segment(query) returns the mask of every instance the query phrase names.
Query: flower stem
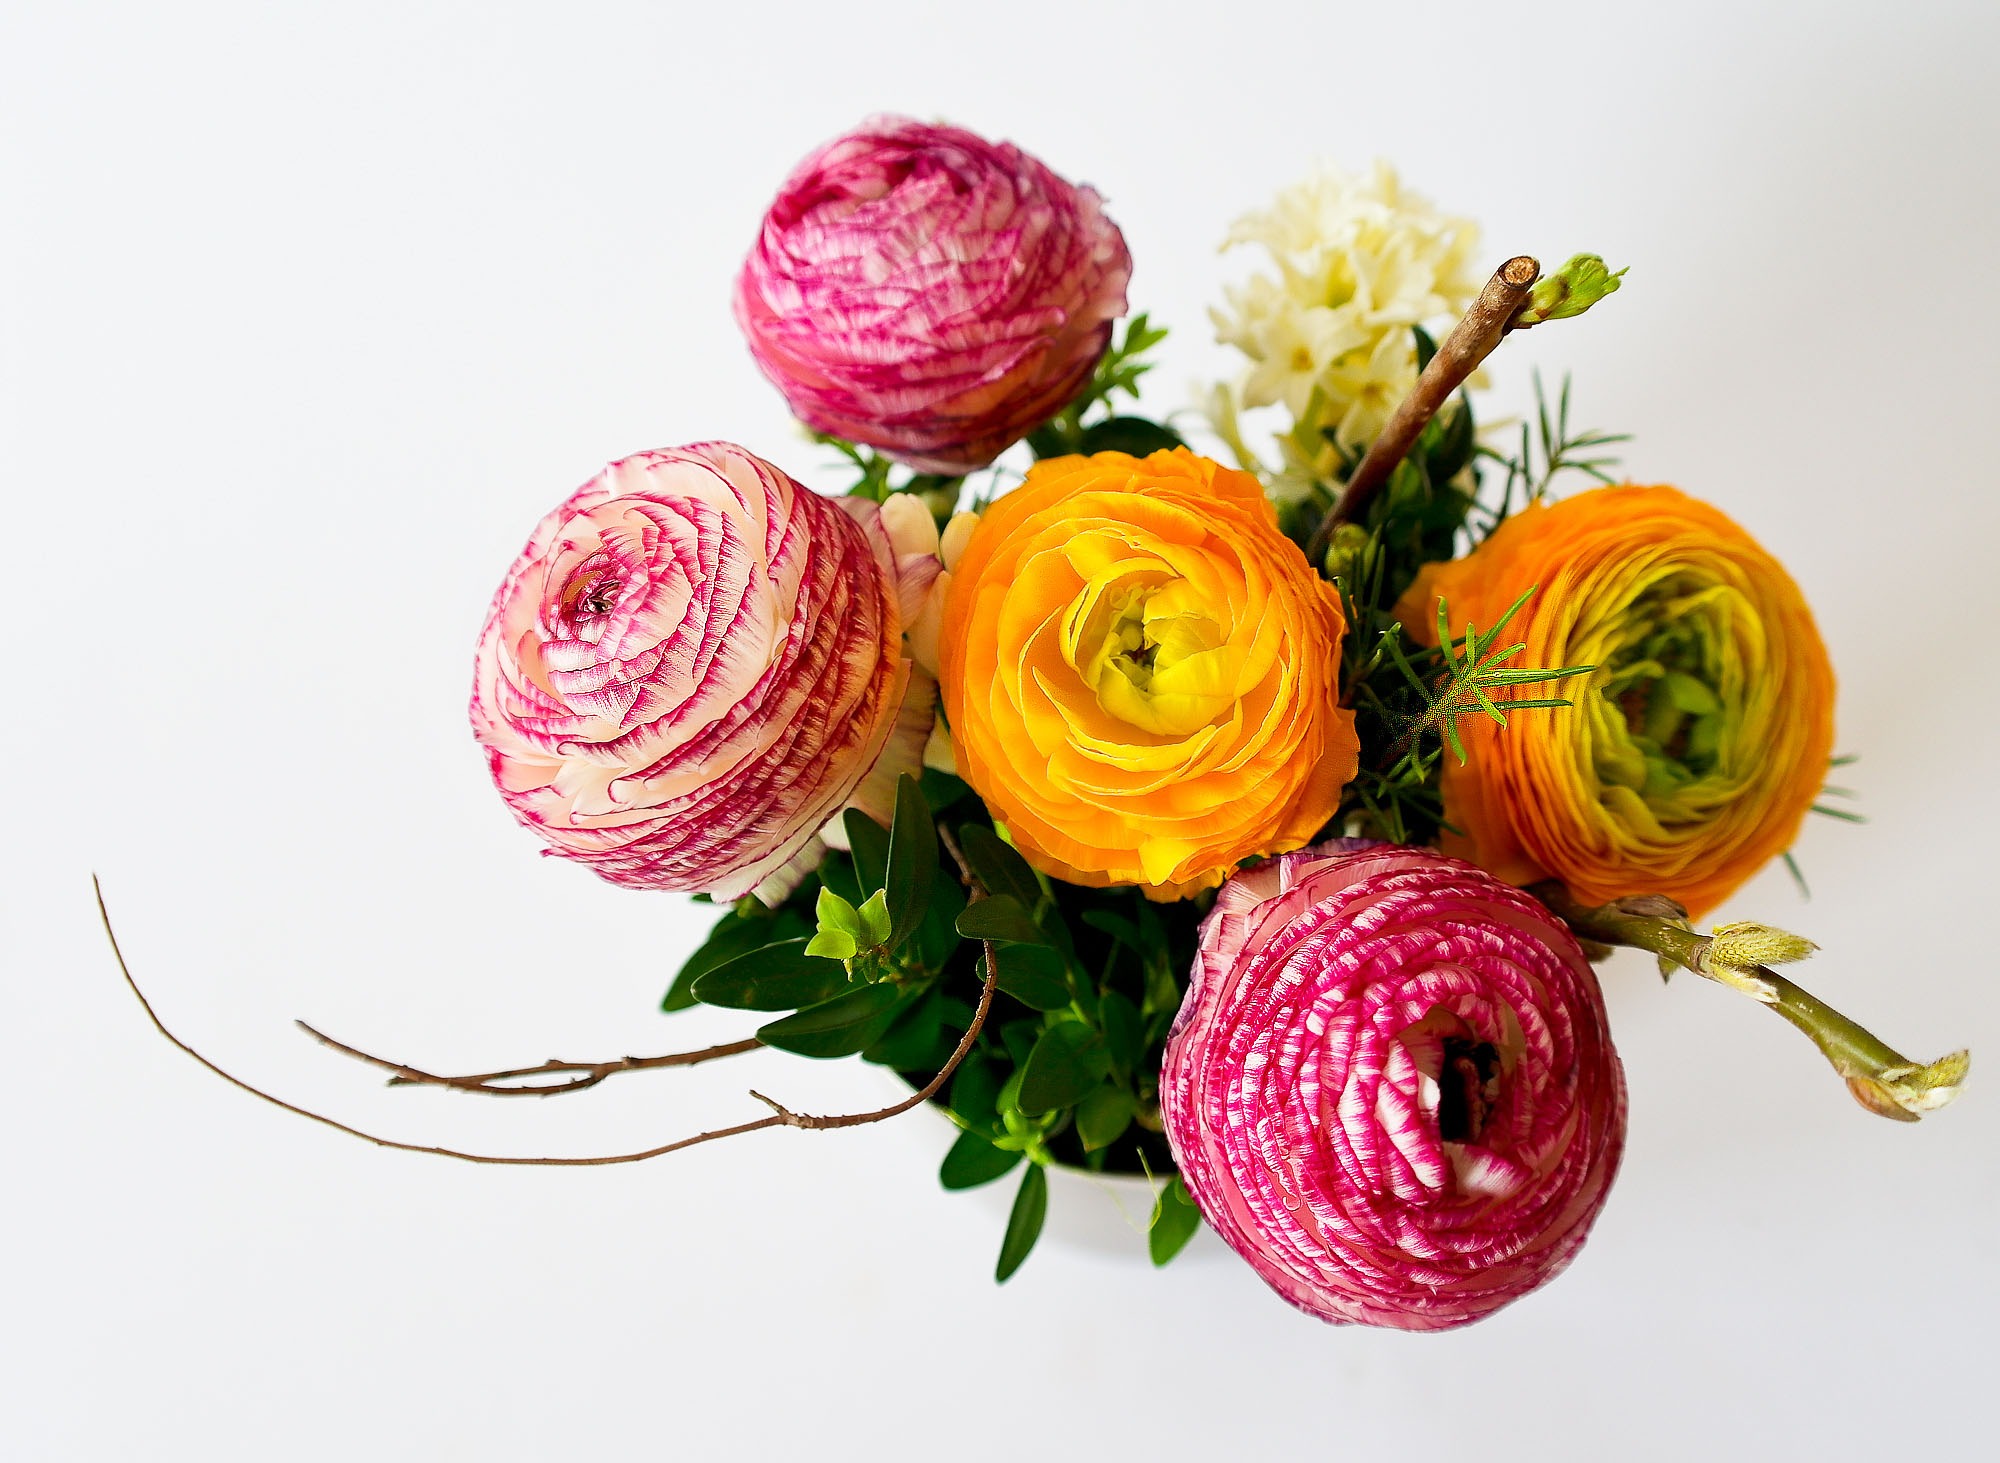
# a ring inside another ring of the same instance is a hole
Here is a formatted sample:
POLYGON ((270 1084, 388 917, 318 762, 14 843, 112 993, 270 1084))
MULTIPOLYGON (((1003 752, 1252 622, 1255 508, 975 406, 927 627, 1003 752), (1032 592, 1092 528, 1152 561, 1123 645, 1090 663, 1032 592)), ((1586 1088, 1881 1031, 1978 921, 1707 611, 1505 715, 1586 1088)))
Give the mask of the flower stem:
MULTIPOLYGON (((1763 963, 1737 964, 1717 957, 1732 947, 1693 930, 1679 906, 1661 896, 1637 896, 1594 908, 1581 905, 1562 884, 1550 880, 1529 890, 1585 940, 1646 950, 1660 957, 1663 973, 1671 963, 1728 986, 1772 1008, 1813 1042, 1863 1107, 1882 1116, 1911 1123, 1957 1097, 1969 1066, 1969 1053, 1962 1049, 1927 1065, 1910 1061, 1863 1027, 1763 963)), ((1797 941, 1801 955, 1812 947, 1797 941)))
POLYGON ((1522 309, 1541 271, 1537 260, 1525 255, 1509 259, 1497 269, 1465 316, 1459 320, 1374 441, 1348 481, 1338 502, 1320 523, 1306 549, 1306 559, 1317 568, 1324 557, 1336 526, 1358 518, 1420 435, 1424 426, 1498 345, 1522 309))

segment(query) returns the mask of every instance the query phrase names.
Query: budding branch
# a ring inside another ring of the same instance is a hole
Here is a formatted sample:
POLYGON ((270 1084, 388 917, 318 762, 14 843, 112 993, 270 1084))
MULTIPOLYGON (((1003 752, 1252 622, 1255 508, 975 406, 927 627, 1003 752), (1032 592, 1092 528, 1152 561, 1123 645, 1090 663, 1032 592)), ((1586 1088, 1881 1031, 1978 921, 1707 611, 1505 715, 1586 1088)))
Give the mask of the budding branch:
POLYGON ((1506 260, 1489 280, 1468 312, 1452 329, 1350 476, 1338 501, 1321 522, 1305 549, 1307 561, 1317 567, 1322 563, 1337 525, 1358 519, 1417 440, 1424 427, 1513 327, 1541 271, 1537 259, 1523 255, 1506 260))

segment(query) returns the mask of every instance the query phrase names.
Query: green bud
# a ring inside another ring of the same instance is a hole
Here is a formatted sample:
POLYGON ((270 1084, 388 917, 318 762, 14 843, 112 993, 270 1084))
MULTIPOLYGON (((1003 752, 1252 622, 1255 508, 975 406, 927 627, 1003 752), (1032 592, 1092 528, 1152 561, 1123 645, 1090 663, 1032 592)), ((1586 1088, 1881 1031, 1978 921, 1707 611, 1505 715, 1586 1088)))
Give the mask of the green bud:
POLYGON ((1545 276, 1532 287, 1528 301, 1512 322, 1513 328, 1524 328, 1547 321, 1581 315, 1605 297, 1618 290, 1625 270, 1610 272, 1601 257, 1593 254, 1579 254, 1572 257, 1554 273, 1545 276))
POLYGON ((1327 577, 1337 579, 1346 577, 1354 571, 1371 538, 1370 532, 1359 525, 1351 522, 1339 525, 1335 530, 1323 562, 1323 568, 1327 577))
POLYGON ((1847 1076, 1847 1086, 1859 1102, 1874 1113, 1901 1121, 1915 1121, 1924 1113, 1940 1109, 1957 1097, 1969 1069, 1969 1050, 1959 1050, 1927 1065, 1907 1064, 1887 1067, 1875 1073, 1847 1076))

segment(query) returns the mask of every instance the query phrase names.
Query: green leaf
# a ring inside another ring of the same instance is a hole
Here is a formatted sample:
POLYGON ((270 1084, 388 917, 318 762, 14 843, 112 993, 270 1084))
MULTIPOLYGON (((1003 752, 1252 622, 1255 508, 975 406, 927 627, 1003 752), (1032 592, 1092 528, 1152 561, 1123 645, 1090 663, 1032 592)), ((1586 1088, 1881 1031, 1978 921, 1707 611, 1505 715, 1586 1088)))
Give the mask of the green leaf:
POLYGON ((961 1132, 941 1163, 939 1177, 942 1186, 949 1191, 969 1189, 994 1181, 1008 1172, 1021 1161, 1022 1153, 999 1149, 976 1132, 961 1132))
POLYGON ((967 1057, 954 1075, 950 1091, 950 1112, 962 1122, 977 1129, 983 1129, 995 1122, 1001 1082, 991 1062, 975 1051, 967 1057))
MULTIPOLYGON (((927 970, 942 971, 962 941, 955 928, 956 919, 966 906, 967 892, 956 880, 943 879, 934 888, 916 941, 921 962, 927 970)), ((977 974, 983 979, 983 970, 977 974)))
POLYGON ((853 935, 843 930, 823 928, 815 933, 806 944, 805 953, 810 956, 824 957, 841 961, 852 959, 858 952, 857 942, 853 935))
POLYGON ((1038 1239, 1046 1216, 1047 1200, 1047 1179, 1042 1167, 1031 1164, 1025 1173, 1011 1210, 995 1272, 996 1282, 1004 1283, 1020 1268, 1038 1239))
POLYGON ((774 918, 763 915, 741 916, 732 911, 723 915, 704 942, 685 962, 662 1002, 662 1009, 669 1012, 685 1009, 698 1003, 692 987, 700 977, 730 960, 771 943, 803 932, 801 921, 787 910, 774 918))
POLYGON ((905 773, 899 777, 885 872, 888 914, 892 928, 885 947, 892 952, 901 947, 922 923, 938 871, 938 842, 934 822, 915 778, 905 773))
POLYGON ((1103 1030, 1114 1073, 1125 1081, 1142 1065, 1144 1055, 1143 1023, 1138 1008, 1127 997, 1116 991, 1106 991, 1101 998, 1099 1005, 1099 1021, 1103 1030))
POLYGON ((1417 371, 1420 375, 1428 366, 1438 348, 1437 344, 1430 334, 1420 326, 1412 326, 1417 371))
POLYGON ((863 895, 884 887, 889 845, 889 833, 875 820, 856 808, 848 808, 843 816, 843 823, 850 845, 856 880, 863 895))
POLYGON ((884 983, 862 986, 759 1028, 756 1035, 768 1045, 803 1056, 822 1058, 848 1056, 865 1050, 884 1034, 896 1016, 901 993, 892 985, 884 983))
POLYGON ((855 905, 834 891, 822 886, 815 902, 815 914, 820 932, 838 932, 847 934, 858 943, 864 927, 855 905))
POLYGON ((1105 1148, 1124 1133, 1132 1121, 1136 1107, 1136 1100, 1128 1089, 1107 1083, 1093 1091, 1078 1104, 1076 1110, 1076 1129, 1087 1152, 1105 1148))
POLYGON ((934 987, 906 1001, 883 1036, 861 1053, 865 1061, 903 1071, 932 1067, 943 1062, 940 1054, 944 1000, 934 987))
POLYGON ((1149 1233, 1149 1250, 1155 1266, 1164 1266, 1179 1253, 1193 1236, 1201 1222, 1200 1213, 1189 1195, 1181 1178, 1177 1174, 1161 1192, 1149 1233))
POLYGON ((956 921, 957 932, 968 939, 1009 941, 1046 945, 1050 941, 1018 901, 1003 894, 970 903, 956 921))
POLYGON ((837 961, 806 954, 806 939, 795 939, 772 944, 727 961, 697 978, 692 991, 699 1001, 714 1006, 763 1011, 776 1011, 816 1005, 848 988, 847 970, 837 961))
POLYGON ((1064 962, 1058 952, 1048 947, 1012 943, 995 946, 999 967, 998 988, 1030 1008, 1039 1011, 1059 1010, 1071 1004, 1072 994, 1064 962))
POLYGON ((1086 455, 1107 451, 1117 451, 1143 458, 1153 452, 1187 446, 1180 435, 1164 425, 1136 416, 1114 416, 1097 423, 1084 431, 1077 450, 1086 455))
POLYGON ((891 924, 886 908, 886 891, 878 888, 856 911, 861 932, 858 941, 866 948, 880 947, 888 942, 891 931, 891 924))
POLYGON ((1026 911, 1033 912, 1039 905, 1044 894, 1039 879, 1021 854, 991 829, 979 824, 969 824, 959 831, 960 846, 976 877, 990 895, 1011 897, 1026 911))
POLYGON ((1041 1033, 1023 1066, 1018 1104, 1021 1112, 1035 1114, 1072 1106, 1088 1095, 1109 1073, 1112 1060, 1101 1036, 1080 1022, 1065 1021, 1041 1033))
POLYGON ((926 766, 921 772, 920 785, 927 804, 936 814, 973 795, 970 786, 954 775, 926 766))

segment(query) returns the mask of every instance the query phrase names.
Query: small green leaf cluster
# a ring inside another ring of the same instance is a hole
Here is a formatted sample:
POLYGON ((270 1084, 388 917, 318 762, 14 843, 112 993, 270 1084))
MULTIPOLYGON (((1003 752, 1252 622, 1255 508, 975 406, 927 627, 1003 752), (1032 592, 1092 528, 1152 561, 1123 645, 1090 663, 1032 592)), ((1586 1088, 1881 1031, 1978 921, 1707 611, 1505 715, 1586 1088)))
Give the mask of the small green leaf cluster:
POLYGON ((775 1014, 756 1034, 771 1046, 808 1057, 862 1056, 922 1087, 944 1066, 973 1022, 985 978, 984 951, 990 947, 997 968, 993 1009, 936 1103, 960 1130, 940 1169, 946 1189, 972 1188, 1024 1170, 996 1274, 1007 1279, 1031 1250, 1047 1207, 1046 1166, 1060 1163, 1095 1172, 1153 1175, 1165 1185, 1155 1205, 1151 1249, 1161 1264, 1185 1243, 1193 1211, 1178 1183, 1158 1111, 1161 1055, 1191 961, 1202 902, 1152 905, 1131 889, 1091 890, 1049 880, 1031 868, 960 780, 929 770, 921 780, 902 778, 889 829, 852 809, 843 818, 849 849, 829 852, 814 873, 776 909, 747 898, 725 913, 666 993, 669 1011, 698 1003, 775 1014))

